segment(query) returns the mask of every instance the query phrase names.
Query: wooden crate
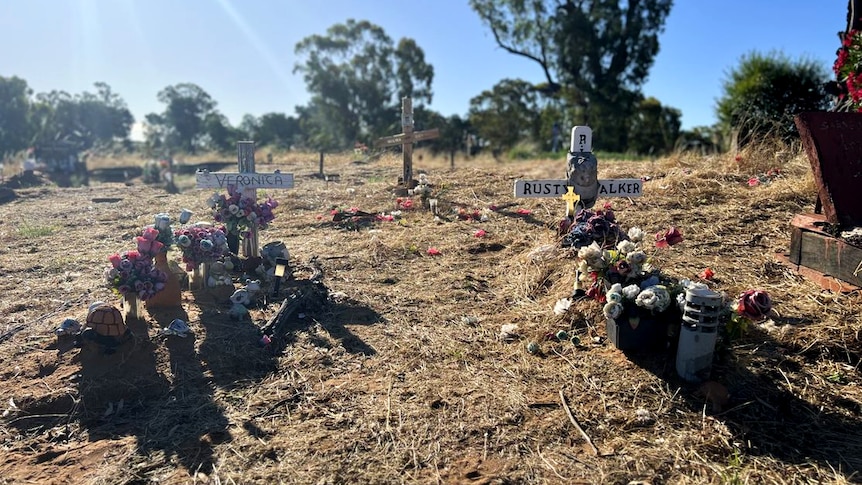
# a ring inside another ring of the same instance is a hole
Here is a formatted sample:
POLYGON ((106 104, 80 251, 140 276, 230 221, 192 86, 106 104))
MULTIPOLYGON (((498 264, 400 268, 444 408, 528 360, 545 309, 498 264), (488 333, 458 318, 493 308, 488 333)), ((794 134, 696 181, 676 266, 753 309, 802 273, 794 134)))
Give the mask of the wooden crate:
POLYGON ((816 281, 824 288, 835 291, 849 291, 858 290, 862 284, 862 248, 850 244, 825 232, 822 228, 827 221, 826 216, 819 214, 797 214, 791 222, 792 229, 790 249, 785 261, 800 273, 816 281))

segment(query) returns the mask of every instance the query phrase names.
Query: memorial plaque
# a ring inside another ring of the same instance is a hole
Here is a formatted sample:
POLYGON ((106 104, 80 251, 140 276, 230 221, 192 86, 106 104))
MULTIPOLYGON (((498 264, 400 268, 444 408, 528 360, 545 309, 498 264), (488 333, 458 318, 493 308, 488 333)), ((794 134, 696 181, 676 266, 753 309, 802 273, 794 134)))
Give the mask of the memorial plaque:
POLYGON ((862 197, 858 194, 862 188, 862 113, 830 112, 807 112, 796 115, 795 120, 805 150, 811 164, 818 192, 818 197, 828 222, 846 227, 855 227, 862 226, 862 197))

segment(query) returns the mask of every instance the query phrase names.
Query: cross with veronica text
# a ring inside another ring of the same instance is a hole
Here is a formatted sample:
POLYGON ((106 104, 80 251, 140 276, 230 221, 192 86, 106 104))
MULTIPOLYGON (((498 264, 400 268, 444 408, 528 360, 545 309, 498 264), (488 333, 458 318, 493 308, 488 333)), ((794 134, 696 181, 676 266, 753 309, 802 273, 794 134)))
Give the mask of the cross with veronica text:
MULTIPOLYGON (((294 175, 289 173, 284 174, 277 170, 272 173, 255 173, 254 146, 254 141, 238 141, 237 148, 238 172, 210 172, 206 170, 197 170, 196 175, 196 188, 225 188, 233 186, 242 193, 242 196, 257 201, 257 188, 274 189, 291 189, 294 185, 294 175)), ((258 228, 253 225, 250 237, 242 245, 243 256, 247 258, 259 257, 258 228)))

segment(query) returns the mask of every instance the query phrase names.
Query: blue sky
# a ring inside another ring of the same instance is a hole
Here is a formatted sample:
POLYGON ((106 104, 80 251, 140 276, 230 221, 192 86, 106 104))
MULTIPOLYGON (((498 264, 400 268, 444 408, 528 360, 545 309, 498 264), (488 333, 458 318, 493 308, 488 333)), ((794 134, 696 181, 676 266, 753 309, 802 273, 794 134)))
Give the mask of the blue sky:
MULTIPOLYGON (((537 82, 544 80, 538 65, 500 50, 465 0, 181 0, 0 0, 0 76, 20 76, 37 92, 63 90, 71 93, 94 92, 93 82, 105 81, 126 101, 138 122, 148 113, 164 111, 155 94, 165 86, 192 81, 209 93, 234 125, 246 114, 259 116, 270 111, 293 115, 295 107, 309 100, 301 76, 293 73, 295 43, 308 35, 325 33, 326 28, 349 18, 364 19, 381 26, 391 38, 412 37, 435 68, 432 108, 446 115, 467 113, 470 98, 507 77, 537 82)), ((660 39, 661 49, 642 92, 682 111, 684 128, 715 123, 714 106, 726 74, 746 52, 782 51, 792 58, 806 57, 830 68, 838 45, 837 33, 845 27, 846 0, 676 0, 660 39)))

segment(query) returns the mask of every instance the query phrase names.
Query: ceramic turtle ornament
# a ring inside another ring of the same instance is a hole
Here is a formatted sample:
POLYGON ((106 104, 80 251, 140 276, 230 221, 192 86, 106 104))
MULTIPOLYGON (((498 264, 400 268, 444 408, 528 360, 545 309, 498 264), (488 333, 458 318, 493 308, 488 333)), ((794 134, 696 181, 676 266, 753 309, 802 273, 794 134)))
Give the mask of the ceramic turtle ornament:
POLYGON ((84 329, 79 336, 79 344, 90 342, 95 343, 104 349, 105 353, 112 353, 116 347, 122 344, 129 338, 131 334, 130 330, 126 326, 122 314, 116 307, 100 302, 96 302, 90 306, 84 329))

